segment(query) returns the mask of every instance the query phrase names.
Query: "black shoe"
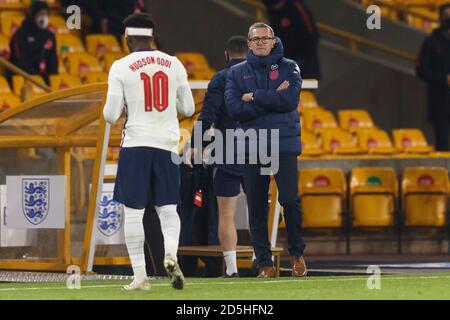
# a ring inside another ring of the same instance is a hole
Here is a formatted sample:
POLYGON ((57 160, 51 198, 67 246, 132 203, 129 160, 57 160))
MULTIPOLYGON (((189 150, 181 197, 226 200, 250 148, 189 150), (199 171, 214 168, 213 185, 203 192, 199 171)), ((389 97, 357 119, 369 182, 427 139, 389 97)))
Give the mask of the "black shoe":
POLYGON ((229 275, 226 273, 219 278, 239 278, 239 274, 237 273, 233 273, 230 275, 229 275))

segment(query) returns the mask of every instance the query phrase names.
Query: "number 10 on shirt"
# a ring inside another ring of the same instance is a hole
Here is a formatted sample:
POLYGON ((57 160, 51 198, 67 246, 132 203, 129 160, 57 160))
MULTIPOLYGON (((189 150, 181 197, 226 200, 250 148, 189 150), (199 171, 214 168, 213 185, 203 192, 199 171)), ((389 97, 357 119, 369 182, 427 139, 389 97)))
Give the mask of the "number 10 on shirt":
POLYGON ((152 78, 150 76, 143 72, 140 75, 144 83, 145 101, 145 112, 151 112, 154 107, 157 111, 161 112, 165 110, 168 106, 168 77, 163 71, 159 71, 154 74, 152 78))

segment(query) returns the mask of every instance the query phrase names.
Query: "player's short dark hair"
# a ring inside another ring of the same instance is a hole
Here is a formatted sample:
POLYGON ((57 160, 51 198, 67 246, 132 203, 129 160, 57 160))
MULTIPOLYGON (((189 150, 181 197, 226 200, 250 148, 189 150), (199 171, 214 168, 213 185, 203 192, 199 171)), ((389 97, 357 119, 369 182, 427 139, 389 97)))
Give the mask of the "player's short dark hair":
POLYGON ((130 15, 126 18, 124 19, 123 24, 125 28, 129 27, 134 28, 148 28, 155 29, 155 24, 153 19, 151 15, 147 13, 136 13, 130 15))
POLYGON ((32 17, 35 17, 39 11, 44 10, 49 11, 50 9, 48 4, 44 1, 35 1, 31 6, 30 13, 32 17))
POLYGON ((447 8, 450 8, 450 2, 447 2, 439 6, 439 18, 442 20, 444 12, 447 8))
POLYGON ((242 54, 246 54, 248 51, 247 41, 246 37, 237 35, 230 38, 227 42, 226 49, 229 54, 237 54, 241 55, 242 54))

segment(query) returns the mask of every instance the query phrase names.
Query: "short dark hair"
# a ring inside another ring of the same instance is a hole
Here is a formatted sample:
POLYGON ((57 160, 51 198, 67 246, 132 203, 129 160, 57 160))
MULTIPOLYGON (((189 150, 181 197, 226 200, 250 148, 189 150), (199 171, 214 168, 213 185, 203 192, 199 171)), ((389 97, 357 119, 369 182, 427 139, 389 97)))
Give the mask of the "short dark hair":
POLYGON ((35 17, 39 11, 44 10, 49 11, 50 9, 48 4, 44 1, 35 1, 31 6, 30 13, 32 17, 35 17))
POLYGON ((238 35, 232 37, 227 41, 226 50, 229 54, 246 54, 248 50, 247 41, 246 37, 238 35))
POLYGON ((155 24, 151 15, 147 13, 136 13, 130 15, 126 18, 124 19, 123 24, 125 28, 129 27, 134 28, 149 28, 153 29, 155 28, 155 24))

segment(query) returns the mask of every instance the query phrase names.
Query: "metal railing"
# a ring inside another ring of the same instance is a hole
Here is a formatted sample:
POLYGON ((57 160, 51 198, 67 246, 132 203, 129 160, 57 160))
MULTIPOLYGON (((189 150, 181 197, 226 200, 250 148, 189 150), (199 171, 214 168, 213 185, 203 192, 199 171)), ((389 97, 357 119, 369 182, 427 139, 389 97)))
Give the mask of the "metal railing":
POLYGON ((2 57, 0 57, 0 66, 4 67, 13 73, 19 75, 23 77, 28 81, 32 83, 46 92, 52 92, 52 89, 48 86, 47 85, 40 82, 34 78, 33 79, 33 75, 31 75, 2 57))

